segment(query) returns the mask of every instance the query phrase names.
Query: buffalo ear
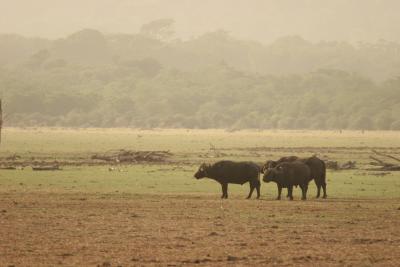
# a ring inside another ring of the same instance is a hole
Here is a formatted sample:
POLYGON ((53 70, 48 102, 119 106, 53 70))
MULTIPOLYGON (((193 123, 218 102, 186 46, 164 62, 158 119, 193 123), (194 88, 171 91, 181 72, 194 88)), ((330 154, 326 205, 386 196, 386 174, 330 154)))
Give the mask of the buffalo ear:
POLYGON ((260 171, 260 173, 264 173, 265 169, 265 166, 261 166, 260 171))
POLYGON ((200 166, 200 170, 203 171, 209 167, 210 165, 211 164, 202 163, 200 166))
POLYGON ((203 171, 204 169, 206 164, 204 163, 202 163, 199 168, 200 171, 203 171))

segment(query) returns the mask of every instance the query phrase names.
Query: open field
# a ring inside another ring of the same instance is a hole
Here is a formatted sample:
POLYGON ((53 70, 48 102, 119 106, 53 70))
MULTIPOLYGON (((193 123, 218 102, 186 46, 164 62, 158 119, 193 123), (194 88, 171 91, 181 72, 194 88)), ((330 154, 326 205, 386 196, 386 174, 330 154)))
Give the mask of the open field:
POLYGON ((179 266, 183 265, 216 266, 270 265, 287 266, 397 266, 400 259, 400 172, 368 171, 372 149, 400 157, 400 134, 395 132, 311 132, 305 131, 243 132, 167 130, 162 131, 117 129, 112 130, 6 129, 0 154, 3 163, 27 166, 31 164, 59 162, 64 170, 49 172, 36 172, 27 167, 23 170, 0 170, 0 266, 52 266, 56 265, 75 266, 179 266), (293 154, 303 156, 315 154, 326 159, 342 162, 349 160, 357 160, 357 170, 328 171, 328 200, 315 200, 316 188, 311 183, 307 202, 300 201, 300 189, 295 189, 293 203, 287 200, 275 201, 276 189, 274 184, 261 184, 262 199, 244 200, 249 190, 248 186, 229 185, 229 200, 220 200, 221 188, 211 180, 196 181, 192 176, 201 161, 211 162, 224 158, 260 161, 293 154), (168 150, 173 155, 162 162, 124 164, 93 162, 90 158, 93 154, 121 148, 135 150, 168 150), (18 155, 18 159, 6 160, 12 155, 18 155))
POLYGON ((396 156, 400 156, 400 133, 376 131, 362 133, 358 131, 343 131, 342 133, 330 131, 242 131, 231 133, 221 130, 165 130, 105 129, 80 129, 76 130, 39 128, 35 129, 22 129, 10 128, 5 130, 0 157, 3 163, 7 161, 7 156, 17 155, 21 157, 21 162, 27 162, 29 166, 33 161, 42 162, 51 162, 55 160, 74 165, 82 163, 95 163, 90 161, 90 155, 116 149, 141 150, 161 150, 173 152, 174 157, 169 161, 188 164, 206 161, 214 161, 217 157, 245 160, 252 160, 262 163, 265 159, 276 158, 290 154, 302 156, 309 156, 315 154, 325 159, 338 160, 338 161, 357 160, 360 165, 370 162, 371 149, 387 152, 396 156))

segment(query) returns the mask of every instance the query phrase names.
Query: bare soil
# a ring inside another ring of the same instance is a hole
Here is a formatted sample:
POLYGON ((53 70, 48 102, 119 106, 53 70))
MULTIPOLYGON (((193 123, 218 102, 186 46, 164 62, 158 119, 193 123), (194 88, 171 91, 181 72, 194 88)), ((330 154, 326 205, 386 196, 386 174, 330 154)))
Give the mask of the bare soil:
POLYGON ((185 195, 161 195, 54 193, 8 192, 0 195, 0 266, 143 266, 180 266, 185 265, 210 266, 247 266, 251 265, 308 266, 398 266, 400 259, 400 199, 337 199, 296 201, 250 200, 246 200, 235 196, 227 200, 220 200, 215 194, 185 195))

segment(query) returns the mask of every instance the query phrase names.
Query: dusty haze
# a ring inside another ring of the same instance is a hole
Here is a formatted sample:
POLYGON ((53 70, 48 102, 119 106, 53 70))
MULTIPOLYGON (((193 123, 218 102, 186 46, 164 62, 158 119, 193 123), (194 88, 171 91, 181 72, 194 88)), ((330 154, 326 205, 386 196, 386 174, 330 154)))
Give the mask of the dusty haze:
POLYGON ((6 124, 12 126, 172 128, 213 128, 234 130, 247 129, 331 129, 400 130, 400 15, 400 1, 390 0, 278 0, 219 0, 186 1, 182 0, 87 0, 83 1, 49 0, 0 0, 0 94, 7 117, 6 124))
POLYGON ((397 13, 400 9, 400 1, 392 0, 234 0, 204 0, 200 1, 186 0, 85 0, 81 1, 73 0, 0 0, 0 33, 14 33, 30 36, 37 36, 49 38, 59 38, 85 28, 94 28, 104 32, 136 33, 141 25, 150 21, 161 18, 173 18, 176 22, 176 37, 185 39, 219 29, 224 29, 241 38, 270 42, 281 36, 297 34, 310 41, 331 40, 340 40, 353 42, 360 41, 375 41, 381 39, 396 41, 400 41, 400 17, 397 13))
POLYGON ((400 56, 400 0, 0 0, 0 165, 0 266, 344 266, 400 266, 400 56), (258 169, 268 161, 297 156, 302 162, 284 164, 258 175, 258 169), (200 165, 209 178, 193 177, 200 165), (279 184, 262 182, 272 175, 279 184), (280 201, 276 200, 282 185, 286 185, 280 201), (227 160, 253 162, 234 165, 227 160), (285 195, 293 188, 294 201, 285 195), (210 170, 201 163, 216 164, 210 170), (244 200, 256 188, 252 199, 244 200), (254 200, 258 195, 261 183, 260 201, 254 200))

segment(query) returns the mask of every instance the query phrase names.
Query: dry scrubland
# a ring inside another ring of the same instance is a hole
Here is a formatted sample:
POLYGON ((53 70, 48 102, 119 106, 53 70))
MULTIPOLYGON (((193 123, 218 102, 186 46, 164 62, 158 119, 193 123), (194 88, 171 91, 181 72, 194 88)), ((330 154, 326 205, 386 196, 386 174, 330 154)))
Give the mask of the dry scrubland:
POLYGON ((231 133, 219 130, 174 130, 84 129, 78 130, 56 129, 19 129, 7 128, 4 133, 0 156, 2 163, 20 165, 61 163, 63 170, 52 172, 34 172, 28 166, 23 170, 0 170, 0 266, 52 266, 56 265, 77 266, 132 266, 151 265, 155 266, 208 265, 246 265, 347 266, 397 266, 400 259, 400 172, 385 173, 368 170, 372 149, 400 157, 400 134, 396 132, 346 132, 274 131, 243 131, 231 133), (328 171, 328 200, 314 200, 315 186, 311 184, 307 202, 300 201, 300 189, 295 189, 295 201, 275 201, 276 189, 274 184, 261 184, 262 200, 244 200, 249 186, 229 185, 230 199, 220 200, 220 186, 211 180, 195 181, 193 174, 201 162, 212 162, 222 158, 262 161, 292 154, 303 156, 315 154, 326 159, 342 162, 357 160, 357 170, 328 171), (112 166, 115 170, 109 171, 109 164, 90 161, 91 155, 119 148, 135 150, 168 150, 173 154, 166 161, 112 166), (12 155, 17 155, 17 159, 9 160, 12 155))

